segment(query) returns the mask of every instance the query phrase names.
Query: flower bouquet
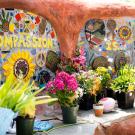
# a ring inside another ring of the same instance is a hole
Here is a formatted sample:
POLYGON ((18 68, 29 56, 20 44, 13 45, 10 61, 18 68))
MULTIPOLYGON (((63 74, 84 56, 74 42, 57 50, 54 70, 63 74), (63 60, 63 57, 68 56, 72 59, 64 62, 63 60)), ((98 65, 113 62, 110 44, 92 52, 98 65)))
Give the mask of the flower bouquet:
POLYGON ((106 97, 110 97, 114 98, 114 91, 111 89, 110 88, 111 83, 112 79, 111 75, 112 71, 112 68, 110 67, 107 68, 103 67, 98 67, 96 70, 96 72, 100 78, 101 82, 102 92, 101 90, 102 96, 101 97, 105 96, 106 97))
POLYGON ((77 112, 78 108, 78 103, 79 99, 82 94, 82 89, 80 88, 78 88, 78 84, 76 78, 74 76, 67 73, 63 71, 59 73, 58 73, 53 81, 50 81, 46 86, 46 90, 47 92, 50 96, 58 98, 59 103, 60 103, 62 110, 63 118, 63 122, 66 123, 75 123, 76 121, 77 112))
POLYGON ((84 90, 84 94, 81 100, 80 101, 79 106, 80 104, 80 109, 85 110, 89 110, 93 108, 93 104, 97 102, 96 99, 96 95, 100 92, 101 86, 101 82, 99 77, 96 72, 92 71, 94 70, 91 70, 87 71, 81 71, 80 73, 76 74, 76 77, 78 81, 80 87, 84 90))
POLYGON ((81 70, 85 70, 86 68, 86 59, 84 55, 84 49, 82 48, 77 48, 75 52, 75 54, 72 59, 67 58, 64 56, 61 57, 61 62, 58 67, 59 67, 60 72, 61 71, 64 71, 70 74, 77 72, 81 70))

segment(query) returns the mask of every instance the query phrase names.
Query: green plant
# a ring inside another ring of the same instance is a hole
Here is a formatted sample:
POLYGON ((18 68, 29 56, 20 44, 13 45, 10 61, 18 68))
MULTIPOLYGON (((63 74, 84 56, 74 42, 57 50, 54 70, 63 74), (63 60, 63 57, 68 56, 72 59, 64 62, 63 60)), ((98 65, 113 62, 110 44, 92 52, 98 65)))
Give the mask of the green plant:
POLYGON ((126 92, 135 90, 135 68, 133 66, 129 65, 125 65, 125 66, 121 68, 118 72, 118 74, 117 78, 114 79, 111 85, 111 88, 115 91, 126 92))
POLYGON ((109 88, 110 86, 111 80, 111 76, 109 72, 110 70, 108 68, 102 67, 98 67, 96 70, 96 71, 99 76, 101 80, 102 88, 109 88))
POLYGON ((52 99, 52 98, 48 96, 40 97, 36 97, 37 94, 43 90, 43 87, 42 89, 38 89, 34 87, 34 83, 30 83, 29 81, 25 82, 19 79, 20 80, 15 80, 14 76, 11 74, 6 80, 4 84, 0 87, 0 107, 7 108, 13 110, 14 112, 18 112, 20 116, 26 117, 27 116, 31 118, 31 117, 35 117, 35 109, 36 105, 41 104, 47 103, 55 101, 57 101, 57 99, 52 99), (35 90, 35 92, 32 91, 35 90))

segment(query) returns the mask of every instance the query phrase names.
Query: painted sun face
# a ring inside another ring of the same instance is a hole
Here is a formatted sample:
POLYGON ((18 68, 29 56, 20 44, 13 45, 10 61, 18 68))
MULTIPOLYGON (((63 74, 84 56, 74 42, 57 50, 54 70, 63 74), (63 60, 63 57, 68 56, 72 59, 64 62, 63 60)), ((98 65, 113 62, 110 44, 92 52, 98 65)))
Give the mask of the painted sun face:
POLYGON ((17 53, 13 53, 3 65, 4 72, 5 76, 7 76, 12 73, 14 74, 15 78, 19 78, 21 75, 23 79, 27 81, 28 80, 32 77, 35 70, 35 65, 33 63, 33 58, 31 57, 29 52, 25 51, 18 51, 17 53))

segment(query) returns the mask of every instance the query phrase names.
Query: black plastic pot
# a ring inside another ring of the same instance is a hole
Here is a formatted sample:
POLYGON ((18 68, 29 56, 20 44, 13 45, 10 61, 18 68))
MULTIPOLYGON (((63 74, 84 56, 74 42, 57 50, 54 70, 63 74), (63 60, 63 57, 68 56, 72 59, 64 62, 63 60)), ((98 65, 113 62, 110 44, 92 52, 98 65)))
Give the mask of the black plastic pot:
POLYGON ((104 92, 103 94, 104 91, 99 92, 101 93, 97 93, 96 98, 96 102, 97 102, 103 98, 104 98, 104 92))
POLYGON ((82 98, 80 100, 79 105, 79 109, 82 110, 88 110, 93 109, 93 105, 95 100, 95 97, 89 94, 84 94, 82 98))
POLYGON ((115 94, 115 93, 112 89, 108 88, 104 88, 103 90, 104 94, 104 97, 108 97, 116 99, 115 94))
POLYGON ((134 103, 134 99, 135 95, 134 96, 134 91, 130 92, 126 92, 128 93, 120 92, 122 93, 116 92, 116 98, 118 102, 118 107, 122 109, 126 109, 133 108, 134 103))
POLYGON ((68 124, 72 124, 77 122, 77 114, 79 106, 75 106, 77 107, 61 107, 62 111, 63 121, 63 123, 68 124))
POLYGON ((16 120, 16 135, 33 135, 33 131, 34 121, 34 117, 33 119, 20 117, 17 117, 16 120))

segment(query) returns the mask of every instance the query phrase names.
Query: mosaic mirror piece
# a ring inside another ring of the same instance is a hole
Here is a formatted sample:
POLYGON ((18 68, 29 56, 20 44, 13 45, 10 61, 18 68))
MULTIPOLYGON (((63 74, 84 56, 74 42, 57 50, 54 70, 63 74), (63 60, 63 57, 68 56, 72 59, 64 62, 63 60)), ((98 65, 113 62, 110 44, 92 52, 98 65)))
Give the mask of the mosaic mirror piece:
POLYGON ((46 61, 46 67, 52 71, 55 72, 57 70, 57 66, 60 61, 60 57, 53 51, 52 52, 51 50, 47 52, 46 61))
POLYGON ((37 66, 42 68, 43 67, 45 66, 46 60, 46 53, 43 51, 39 51, 36 55, 36 62, 37 66))
POLYGON ((115 20, 110 19, 110 20, 107 21, 107 27, 109 31, 107 34, 107 38, 111 39, 112 40, 115 38, 116 34, 115 35, 115 30, 117 25, 115 20))
POLYGON ((118 70, 122 67, 127 63, 127 59, 124 52, 118 52, 115 57, 114 64, 116 70, 118 70))
POLYGON ((130 28, 127 26, 124 26, 120 27, 118 32, 119 36, 122 40, 128 40, 131 36, 132 33, 130 28))
POLYGON ((39 72, 37 82, 38 80, 38 84, 42 85, 48 83, 46 82, 50 81, 51 77, 50 73, 46 70, 41 70, 43 71, 39 72))
POLYGON ((109 65, 107 58, 106 58, 102 56, 101 56, 99 57, 98 57, 93 60, 92 67, 93 69, 97 69, 99 67, 106 67, 106 69, 109 65))
POLYGON ((86 38, 90 45, 92 48, 92 46, 101 44, 105 37, 105 26, 103 21, 98 19, 94 20, 90 20, 86 23, 85 28, 85 30, 86 38))

